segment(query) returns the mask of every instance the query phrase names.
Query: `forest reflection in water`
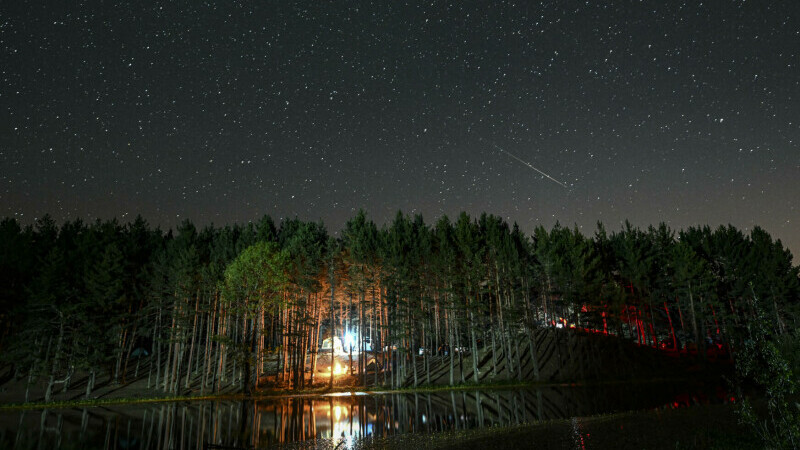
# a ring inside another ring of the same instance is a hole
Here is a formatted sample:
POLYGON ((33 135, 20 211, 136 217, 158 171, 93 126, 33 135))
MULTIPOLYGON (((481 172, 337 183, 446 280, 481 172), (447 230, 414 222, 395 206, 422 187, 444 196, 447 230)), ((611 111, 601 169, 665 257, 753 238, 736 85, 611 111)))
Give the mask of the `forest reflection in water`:
POLYGON ((633 410, 687 407, 698 404, 721 403, 732 400, 721 387, 650 384, 622 384, 595 387, 555 386, 532 389, 462 390, 428 393, 378 394, 354 393, 225 401, 173 402, 55 410, 0 412, 0 448, 35 449, 53 448, 144 449, 200 449, 218 446, 238 448, 266 448, 276 445, 318 439, 334 440, 340 448, 348 448, 358 439, 383 437, 404 433, 430 433, 490 426, 509 425, 633 410))

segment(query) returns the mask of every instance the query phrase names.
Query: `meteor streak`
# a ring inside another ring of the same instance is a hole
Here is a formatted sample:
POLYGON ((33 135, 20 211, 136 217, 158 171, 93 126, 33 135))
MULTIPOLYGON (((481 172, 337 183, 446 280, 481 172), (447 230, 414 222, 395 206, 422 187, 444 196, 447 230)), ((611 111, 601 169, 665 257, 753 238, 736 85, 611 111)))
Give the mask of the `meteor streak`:
MULTIPOLYGON (((561 186, 565 188, 569 189, 567 185, 557 180, 551 176, 515 155, 502 148, 495 143, 487 140, 492 146, 516 160, 540 174, 561 186)), ((483 140, 483 138, 479 138, 483 140)))
MULTIPOLYGON (((471 127, 466 127, 467 133, 473 133, 480 140, 488 143, 497 149, 502 152, 533 170, 557 184, 562 187, 569 189, 567 185, 561 182, 524 160, 504 149, 492 141, 484 138, 476 132, 471 127)), ((457 119, 451 116, 444 117, 458 123, 457 119)))

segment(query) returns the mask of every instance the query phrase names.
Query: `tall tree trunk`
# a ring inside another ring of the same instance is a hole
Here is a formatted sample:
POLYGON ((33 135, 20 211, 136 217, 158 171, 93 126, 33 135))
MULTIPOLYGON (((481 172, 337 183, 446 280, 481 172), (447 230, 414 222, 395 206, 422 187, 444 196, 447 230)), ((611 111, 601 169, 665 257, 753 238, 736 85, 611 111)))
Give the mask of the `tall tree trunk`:
POLYGON ((330 290, 331 294, 330 303, 330 316, 331 338, 330 366, 329 389, 332 389, 334 379, 335 357, 334 353, 336 332, 335 331, 335 313, 334 309, 335 293, 335 271, 334 262, 332 258, 330 266, 330 290))
MULTIPOLYGON (((476 337, 475 332, 476 324, 475 326, 474 315, 471 308, 469 312, 471 341, 472 353, 473 379, 476 384, 479 382, 478 365, 478 354, 476 337)), ((468 309, 469 307, 472 305, 468 305, 468 309)))
POLYGON ((363 286, 359 294, 358 316, 359 324, 358 334, 359 362, 359 374, 361 375, 362 385, 366 386, 367 382, 366 365, 366 352, 364 335, 366 331, 365 328, 364 309, 365 303, 365 292, 366 286, 363 286))
POLYGON ((454 385, 454 369, 453 340, 453 331, 452 327, 449 327, 448 340, 448 344, 449 348, 448 352, 449 358, 449 385, 452 386, 454 385))
POLYGON ((259 351, 259 338, 261 330, 260 326, 261 322, 259 317, 262 313, 259 307, 258 314, 252 321, 251 328, 252 328, 251 347, 251 353, 254 366, 252 369, 252 380, 247 382, 251 382, 251 392, 252 392, 258 389, 258 384, 260 372, 259 369, 260 365, 259 362, 260 358, 259 351))
POLYGON ((315 318, 315 326, 314 339, 312 344, 311 365, 310 384, 313 385, 315 373, 316 375, 318 356, 318 351, 320 344, 319 340, 322 315, 322 308, 320 304, 319 294, 317 292, 314 296, 315 318))
MULTIPOLYGON (((156 347, 154 352, 156 368, 155 367, 156 377, 154 386, 157 388, 160 387, 161 365, 161 344, 158 333, 160 320, 160 308, 158 317, 157 315, 156 325, 153 329, 153 342, 156 347)), ((151 361, 151 365, 150 369, 151 373, 153 369, 153 361, 151 361)))
POLYGON ((378 386, 379 381, 379 369, 378 358, 377 358, 380 348, 376 349, 377 339, 375 331, 375 315, 380 312, 375 310, 377 310, 377 305, 375 293, 375 288, 373 284, 372 289, 372 313, 370 317, 370 345, 373 356, 375 360, 375 368, 374 381, 375 386, 378 386))
POLYGON ((409 343, 411 355, 413 375, 413 383, 414 387, 418 387, 418 375, 416 361, 417 352, 415 350, 414 332, 413 319, 412 314, 410 310, 410 305, 406 307, 409 315, 409 343))
POLYGON ((48 382, 45 393, 45 402, 47 403, 51 401, 53 388, 55 381, 55 377, 59 366, 59 362, 61 355, 61 349, 63 344, 64 328, 64 319, 63 314, 59 311, 59 334, 57 340, 53 358, 52 365, 48 382))
POLYGON ((90 372, 89 376, 87 378, 87 383, 85 393, 85 398, 90 398, 91 393, 95 383, 96 372, 93 368, 90 372))
MULTIPOLYGON (((125 352, 124 363, 122 370, 122 383, 126 383, 127 379, 128 365, 130 360, 130 356, 133 350, 136 340, 136 336, 138 329, 138 325, 135 324, 128 340, 127 351, 125 352)), ((138 361, 142 357, 137 358, 137 369, 134 377, 138 376, 138 361)))
POLYGON ((199 311, 199 305, 200 295, 198 291, 196 298, 196 301, 192 327, 190 343, 189 347, 188 358, 185 382, 184 385, 185 389, 189 389, 192 370, 192 365, 195 345, 195 341, 197 337, 198 333, 198 326, 197 326, 199 311))
POLYGON ((253 358, 255 351, 255 335, 254 324, 250 323, 250 327, 247 322, 254 322, 254 320, 243 318, 242 325, 243 329, 242 332, 243 342, 245 342, 247 346, 248 352, 244 358, 242 379, 243 391, 245 395, 252 395, 252 374, 253 358))
POLYGON ((778 333, 779 336, 785 334, 785 325, 780 315, 780 312, 775 298, 773 295, 773 305, 775 313, 778 333))
POLYGON ((492 365, 492 377, 495 378, 497 377, 497 367, 496 344, 496 340, 495 338, 496 334, 496 330, 493 323, 490 330, 491 340, 492 365))
POLYGON ((527 338, 529 346, 530 356, 535 381, 540 381, 537 353, 534 344, 535 335, 534 334, 534 329, 532 326, 532 321, 530 316, 531 312, 531 303, 529 293, 530 291, 527 277, 523 277, 522 283, 525 288, 525 325, 527 338))
POLYGON ((117 345, 116 354, 117 354, 114 368, 113 379, 113 384, 118 386, 119 382, 120 374, 126 341, 127 335, 127 329, 120 325, 119 339, 117 345))
POLYGON ((699 354, 701 349, 700 335, 698 330, 695 310, 692 291, 691 282, 688 282, 688 291, 690 303, 690 308, 692 320, 693 331, 695 339, 695 346, 699 354))
POLYGON ((163 383, 163 391, 168 392, 170 385, 170 380, 169 376, 170 372, 170 366, 172 359, 172 353, 174 349, 174 345, 172 345, 172 342, 175 337, 174 335, 175 317, 175 313, 173 310, 172 319, 172 323, 169 334, 170 338, 166 345, 167 349, 167 353, 165 362, 164 366, 163 383))
POLYGON ((515 352, 517 372, 517 379, 522 382, 523 377, 520 352, 518 339, 514 339, 515 352))

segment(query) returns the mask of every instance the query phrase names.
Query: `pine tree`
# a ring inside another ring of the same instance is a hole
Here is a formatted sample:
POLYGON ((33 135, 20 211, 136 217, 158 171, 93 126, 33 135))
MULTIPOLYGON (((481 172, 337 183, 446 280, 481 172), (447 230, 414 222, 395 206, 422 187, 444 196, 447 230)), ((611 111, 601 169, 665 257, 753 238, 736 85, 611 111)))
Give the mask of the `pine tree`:
POLYGON ((259 318, 266 312, 272 312, 280 308, 282 295, 287 281, 287 253, 280 251, 274 243, 259 242, 243 251, 225 270, 223 294, 222 298, 230 310, 241 317, 241 328, 235 338, 231 340, 231 345, 237 350, 239 359, 244 367, 243 385, 245 393, 250 394, 258 385, 258 376, 260 375, 256 369, 256 362, 259 358, 256 343, 262 332, 259 318))

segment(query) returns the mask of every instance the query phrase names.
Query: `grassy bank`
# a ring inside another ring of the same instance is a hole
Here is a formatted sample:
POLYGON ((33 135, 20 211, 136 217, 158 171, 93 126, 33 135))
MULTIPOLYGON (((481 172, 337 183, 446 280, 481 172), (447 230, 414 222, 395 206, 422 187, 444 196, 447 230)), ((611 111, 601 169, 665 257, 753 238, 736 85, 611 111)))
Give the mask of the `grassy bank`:
POLYGON ((0 404, 0 410, 49 409, 80 407, 87 407, 166 402, 183 402, 190 401, 262 399, 290 397, 317 396, 340 393, 361 392, 375 394, 406 393, 425 393, 455 390, 520 388, 524 387, 545 386, 553 384, 524 382, 526 383, 463 384, 452 386, 423 386, 416 388, 393 389, 382 386, 335 386, 331 388, 326 385, 302 389, 265 389, 251 395, 247 395, 240 393, 228 393, 167 396, 118 396, 107 398, 76 399, 47 402, 38 401, 28 402, 12 402, 0 404))

